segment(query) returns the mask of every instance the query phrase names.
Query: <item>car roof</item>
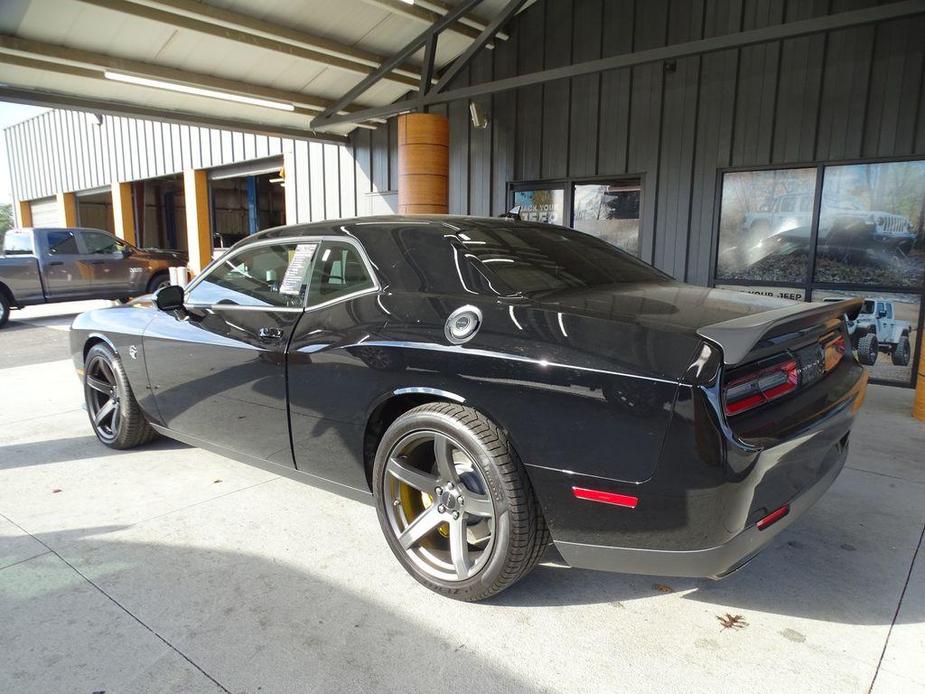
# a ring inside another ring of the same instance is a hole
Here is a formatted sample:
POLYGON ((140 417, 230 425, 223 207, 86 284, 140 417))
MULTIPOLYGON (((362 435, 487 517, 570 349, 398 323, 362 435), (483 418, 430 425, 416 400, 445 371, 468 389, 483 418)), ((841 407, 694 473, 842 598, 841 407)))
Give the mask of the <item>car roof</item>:
POLYGON ((519 221, 506 217, 479 217, 459 215, 377 215, 280 226, 258 232, 239 243, 243 245, 267 239, 317 235, 334 236, 354 236, 350 228, 358 226, 367 226, 413 225, 423 229, 430 228, 435 232, 444 233, 448 228, 490 225, 495 227, 499 224, 517 224, 519 221))

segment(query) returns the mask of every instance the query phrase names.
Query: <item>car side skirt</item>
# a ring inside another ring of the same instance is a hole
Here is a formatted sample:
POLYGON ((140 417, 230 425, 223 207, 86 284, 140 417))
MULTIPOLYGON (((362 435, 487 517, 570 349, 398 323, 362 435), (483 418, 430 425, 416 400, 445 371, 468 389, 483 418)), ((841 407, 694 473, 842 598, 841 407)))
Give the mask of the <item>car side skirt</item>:
POLYGON ((359 489, 332 481, 294 468, 263 459, 247 455, 193 436, 177 432, 163 426, 151 423, 152 428, 160 434, 189 445, 209 451, 240 462, 260 468, 272 473, 292 479, 335 494, 371 505, 374 503, 372 493, 368 490, 359 489))

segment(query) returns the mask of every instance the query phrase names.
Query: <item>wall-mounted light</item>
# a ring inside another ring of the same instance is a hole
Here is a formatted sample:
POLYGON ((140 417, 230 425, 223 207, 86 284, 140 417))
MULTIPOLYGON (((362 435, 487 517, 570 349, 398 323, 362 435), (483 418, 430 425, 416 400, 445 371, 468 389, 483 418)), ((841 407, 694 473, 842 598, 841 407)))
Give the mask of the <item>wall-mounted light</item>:
POLYGON ((120 73, 105 71, 104 75, 106 79, 125 83, 205 97, 287 111, 295 111, 294 104, 275 101, 203 88, 120 73))

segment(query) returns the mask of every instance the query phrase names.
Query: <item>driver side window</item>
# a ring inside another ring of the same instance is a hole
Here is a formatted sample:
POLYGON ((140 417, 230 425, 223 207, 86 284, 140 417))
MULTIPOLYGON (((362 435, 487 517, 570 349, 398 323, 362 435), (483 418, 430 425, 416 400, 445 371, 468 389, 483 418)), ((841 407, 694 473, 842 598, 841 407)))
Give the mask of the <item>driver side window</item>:
POLYGON ((302 307, 308 275, 317 242, 262 245, 247 249, 220 262, 192 289, 187 300, 191 305, 232 305, 252 307, 302 307))
POLYGON ((96 255, 112 255, 119 256, 123 255, 126 248, 125 244, 114 236, 108 234, 96 232, 83 232, 81 235, 87 254, 96 255))

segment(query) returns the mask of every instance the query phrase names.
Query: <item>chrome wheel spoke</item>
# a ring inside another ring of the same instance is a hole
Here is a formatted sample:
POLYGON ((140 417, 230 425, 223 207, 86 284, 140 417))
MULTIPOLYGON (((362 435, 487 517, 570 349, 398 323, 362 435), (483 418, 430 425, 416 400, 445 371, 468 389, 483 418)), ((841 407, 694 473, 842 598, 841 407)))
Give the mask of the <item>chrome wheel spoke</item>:
POLYGON ((411 548, 425 536, 436 528, 443 521, 442 517, 434 505, 422 512, 399 536, 398 539, 403 548, 407 550, 411 548))
POLYGON ((439 478, 444 481, 454 482, 458 482, 458 477, 453 460, 453 446, 449 439, 437 433, 434 437, 434 449, 435 457, 439 478))
POLYGON ((468 577, 471 565, 469 559, 468 544, 466 534, 466 522, 461 518, 449 521, 450 529, 450 553, 453 565, 458 579, 462 580, 468 577))
POLYGON ((98 426, 102 424, 103 421, 115 411, 115 402, 111 399, 104 403, 94 415, 94 421, 98 426))
POLYGON ((418 490, 432 495, 438 484, 436 477, 415 468, 398 458, 390 458, 385 470, 396 479, 418 490))
POLYGON ((489 496, 472 492, 466 491, 464 498, 464 512, 470 515, 489 518, 493 516, 493 505, 489 496))
POLYGON ((98 378, 88 376, 86 380, 87 385, 92 389, 105 394, 107 397, 111 394, 112 388, 110 384, 98 378))

